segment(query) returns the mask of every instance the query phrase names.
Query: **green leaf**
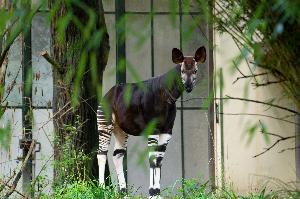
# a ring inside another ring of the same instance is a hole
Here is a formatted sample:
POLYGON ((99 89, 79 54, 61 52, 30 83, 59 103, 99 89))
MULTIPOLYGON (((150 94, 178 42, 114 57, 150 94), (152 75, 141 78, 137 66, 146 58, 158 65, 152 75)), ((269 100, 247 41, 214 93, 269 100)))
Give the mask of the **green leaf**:
POLYGON ((259 128, 259 124, 257 123, 254 124, 249 126, 246 131, 247 131, 248 135, 248 139, 247 144, 250 144, 251 142, 252 141, 257 129, 259 128))
POLYGON ((158 123, 158 120, 159 119, 155 118, 153 119, 149 122, 145 128, 142 133, 142 135, 146 137, 146 138, 150 135, 152 135, 155 130, 158 123))
POLYGON ((259 121, 261 130, 261 134, 262 133, 264 138, 266 142, 266 143, 270 143, 270 139, 268 133, 266 125, 260 120, 259 121))
POLYGON ((207 110, 211 104, 212 102, 213 104, 213 100, 214 94, 213 92, 210 92, 208 98, 206 98, 203 102, 203 103, 202 107, 206 108, 207 110))
POLYGON ((146 91, 146 88, 140 76, 133 67, 131 63, 130 62, 126 62, 126 68, 128 72, 132 77, 135 82, 137 82, 138 87, 142 90, 145 91, 146 91))
POLYGON ((12 134, 11 124, 12 123, 8 122, 5 127, 1 128, 0 129, 0 147, 2 147, 6 150, 8 150, 10 145, 12 134))
POLYGON ((65 31, 67 27, 71 21, 73 17, 72 13, 70 12, 68 12, 67 15, 64 16, 60 18, 59 19, 57 23, 57 37, 58 41, 63 42, 65 39, 65 31))
POLYGON ((125 88, 124 95, 124 102, 126 107, 127 107, 131 104, 130 103, 132 96, 132 88, 131 84, 127 84, 125 88))
POLYGON ((77 107, 75 106, 79 105, 80 86, 82 79, 85 71, 87 59, 87 53, 85 50, 81 55, 77 69, 76 77, 75 78, 73 91, 72 98, 72 106, 77 107))
POLYGON ((104 97, 101 102, 101 103, 105 117, 107 121, 109 121, 111 117, 111 111, 109 103, 104 97))

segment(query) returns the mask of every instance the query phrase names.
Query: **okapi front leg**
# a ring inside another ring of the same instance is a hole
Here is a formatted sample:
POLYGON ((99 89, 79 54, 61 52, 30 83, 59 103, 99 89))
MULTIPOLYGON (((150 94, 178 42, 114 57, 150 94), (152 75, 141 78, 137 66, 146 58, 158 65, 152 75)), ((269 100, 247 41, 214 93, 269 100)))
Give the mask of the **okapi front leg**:
POLYGON ((150 171, 150 179, 149 194, 150 198, 160 198, 160 188, 161 170, 162 162, 166 149, 168 143, 171 138, 171 134, 162 134, 158 135, 150 135, 148 138, 149 155, 150 171))
POLYGON ((127 145, 128 135, 124 133, 121 129, 117 129, 116 127, 114 134, 116 139, 115 140, 115 145, 113 155, 113 160, 115 167, 117 175, 119 187, 120 191, 126 193, 126 183, 123 166, 123 162, 124 156, 126 153, 127 145))
POLYGON ((99 145, 97 159, 98 159, 99 175, 99 181, 100 185, 104 186, 105 184, 105 167, 107 159, 108 145, 109 147, 110 142, 111 134, 113 127, 111 123, 106 120, 101 106, 98 106, 97 115, 97 123, 99 135, 99 145))

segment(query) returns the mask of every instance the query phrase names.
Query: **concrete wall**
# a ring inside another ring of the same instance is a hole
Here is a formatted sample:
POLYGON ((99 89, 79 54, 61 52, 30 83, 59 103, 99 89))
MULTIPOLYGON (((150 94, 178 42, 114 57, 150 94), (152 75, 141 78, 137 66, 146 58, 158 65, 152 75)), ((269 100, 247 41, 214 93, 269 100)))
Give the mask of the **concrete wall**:
MULTIPOLYGON (((225 183, 232 186, 235 190, 242 193, 252 191, 258 191, 267 184, 274 188, 283 188, 283 184, 287 182, 290 187, 296 179, 295 162, 295 154, 294 150, 290 150, 280 153, 278 152, 284 149, 295 146, 294 139, 291 139, 281 142, 268 152, 254 159, 253 156, 260 153, 267 147, 271 146, 278 138, 270 135, 268 143, 258 128, 255 132, 252 141, 249 141, 249 128, 260 120, 266 125, 268 132, 278 134, 282 136, 291 136, 295 135, 295 125, 291 123, 278 120, 266 116, 250 115, 227 115, 230 114, 262 114, 274 117, 284 117, 292 114, 291 113, 278 109, 254 103, 231 100, 226 100, 224 104, 223 116, 224 122, 216 124, 215 138, 216 154, 216 168, 219 186, 221 182, 221 127, 223 124, 224 134, 224 165, 225 183)), ((271 100, 274 96, 276 100, 272 103, 287 107, 293 108, 293 104, 283 97, 283 91, 280 86, 276 85, 256 88, 250 84, 255 81, 252 79, 241 79, 233 84, 237 77, 242 76, 234 68, 231 60, 238 55, 239 51, 234 42, 228 34, 215 34, 215 42, 216 46, 215 55, 215 63, 216 75, 222 68, 224 77, 224 86, 223 95, 246 98, 262 101, 271 100)), ((249 74, 249 69, 246 63, 243 61, 239 68, 244 74, 249 74)), ((219 79, 218 77, 216 82, 217 90, 217 97, 220 97, 220 88, 219 79)), ((294 116, 284 118, 290 122, 294 122, 294 116)), ((260 82, 267 81, 263 78, 257 78, 260 82)), ((258 67, 254 73, 262 72, 258 67)))

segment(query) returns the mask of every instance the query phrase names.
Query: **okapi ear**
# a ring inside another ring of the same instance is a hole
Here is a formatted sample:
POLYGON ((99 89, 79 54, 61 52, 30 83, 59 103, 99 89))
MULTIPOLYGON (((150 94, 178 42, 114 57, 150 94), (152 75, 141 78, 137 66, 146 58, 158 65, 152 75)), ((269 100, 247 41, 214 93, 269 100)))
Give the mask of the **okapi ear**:
POLYGON ((206 58, 206 50, 204 46, 203 46, 199 48, 198 48, 195 54, 194 58, 196 62, 201 62, 201 63, 205 62, 206 58))
POLYGON ((178 49, 177 48, 173 48, 172 53, 172 61, 176 64, 182 63, 184 59, 183 53, 178 49))

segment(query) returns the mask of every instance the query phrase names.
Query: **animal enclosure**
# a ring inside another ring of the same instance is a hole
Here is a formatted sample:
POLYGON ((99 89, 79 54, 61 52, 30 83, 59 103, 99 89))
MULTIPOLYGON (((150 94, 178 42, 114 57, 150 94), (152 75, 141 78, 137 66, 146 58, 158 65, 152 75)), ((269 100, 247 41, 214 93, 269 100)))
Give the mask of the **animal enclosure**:
MULTIPOLYGON (((181 1, 176 5, 175 10, 171 10, 169 2, 152 0, 142 2, 133 0, 125 1, 123 5, 108 0, 104 2, 105 19, 110 37, 110 51, 108 64, 104 73, 103 88, 103 94, 117 82, 134 82, 162 74, 174 66, 171 57, 171 48, 181 48, 185 55, 192 55, 199 46, 204 45, 207 50, 207 61, 199 67, 199 78, 195 88, 192 93, 183 95, 182 100, 194 97, 207 98, 212 91, 212 75, 213 71, 212 54, 209 44, 212 39, 210 28, 207 24, 202 13, 194 5, 190 13, 186 12, 181 1), (122 15, 126 15, 125 32, 125 42, 120 42, 120 34, 116 23, 122 15), (117 70, 125 54, 126 70, 122 72, 117 70), (198 24, 190 24, 190 20, 196 20, 198 24), (152 10, 155 14, 151 15, 152 10)), ((31 140, 38 142, 40 147, 36 147, 33 158, 27 165, 29 169, 22 176, 17 188, 21 190, 29 185, 29 180, 34 179, 38 176, 44 176, 50 183, 53 178, 53 168, 52 164, 54 151, 53 144, 54 135, 52 106, 53 90, 56 85, 53 81, 51 65, 39 54, 43 51, 50 51, 50 25, 47 21, 48 8, 42 8, 34 17, 31 29, 31 39, 20 37, 15 41, 8 54, 8 70, 5 85, 5 89, 7 96, 8 107, 2 120, 3 126, 10 120, 12 128, 12 140, 8 151, 0 149, 0 176, 8 176, 12 174, 18 163, 24 158, 23 149, 20 148, 22 141, 31 140), (33 124, 26 126, 26 115, 29 111, 24 108, 24 98, 30 100, 32 104, 33 124), (24 85, 30 85, 32 91, 27 96, 24 91, 24 85), (27 77, 32 71, 32 82, 28 81, 27 77), (27 129, 31 129, 32 134, 26 134, 27 129), (32 67, 28 66, 27 62, 32 62, 32 67)), ((183 101, 176 102, 177 112, 172 138, 168 147, 162 170, 162 189, 175 184, 177 188, 182 186, 181 178, 199 177, 204 182, 214 175, 214 166, 212 145, 213 135, 213 115, 205 100, 183 101)), ((149 168, 148 158, 144 153, 147 146, 147 141, 143 136, 137 137, 130 136, 128 144, 127 164, 127 176, 128 184, 139 190, 138 192, 147 195, 148 190, 149 168)), ((109 159, 109 166, 113 167, 111 159, 109 159)), ((112 169, 112 179, 115 176, 112 169)), ((51 189, 49 184, 48 191, 51 189)))
MULTIPOLYGON (((0 115, 0 197, 43 198, 58 198, 63 195, 67 198, 72 198, 79 193, 84 199, 92 191, 94 198, 117 198, 124 194, 124 189, 119 191, 117 184, 114 162, 120 175, 124 176, 120 166, 125 148, 116 148, 113 159, 114 135, 109 147, 108 166, 102 165, 100 174, 97 159, 103 162, 107 151, 107 140, 104 135, 105 128, 111 126, 105 118, 105 104, 101 100, 108 90, 117 84, 125 104, 133 104, 133 110, 126 112, 122 122, 117 118, 119 113, 113 115, 118 123, 130 123, 143 129, 144 136, 129 136, 125 165, 125 175, 128 185, 128 195, 143 196, 156 195, 161 191, 162 196, 178 198, 232 198, 255 198, 284 197, 299 198, 300 161, 299 80, 300 74, 298 57, 300 21, 299 13, 300 3, 290 0, 255 1, 249 0, 218 0, 214 1, 194 0, 52 0, 0 0, 0 115), (170 134, 158 139, 156 135, 146 136, 158 129, 165 132, 162 115, 171 115, 176 108, 177 114, 170 142, 170 134), (178 97, 184 85, 178 84, 178 79, 185 83, 186 91, 197 75, 196 85, 190 93, 185 92, 176 102, 168 83, 173 83, 174 93, 178 97), (196 73, 194 52, 202 45, 206 50, 206 62, 198 64, 196 73), (139 82, 151 78, 144 85, 140 83, 122 87, 123 83, 139 82), (176 66, 180 59, 184 63, 166 75, 160 76, 176 66), (150 93, 134 92, 146 85, 150 93), (159 186, 161 160, 163 156, 161 181, 159 186), (108 177, 105 188, 103 173, 108 177), (177 82, 172 81, 171 74, 175 74, 177 82), (180 51, 186 56, 194 56, 182 59, 180 51), (141 112, 133 117, 132 111, 141 112), (172 106, 161 107, 166 102, 172 106), (162 98, 154 97, 159 94, 162 98)), ((122 103, 110 100, 119 106, 118 111, 124 107, 122 103)), ((136 129, 122 125, 123 129, 136 129)))

